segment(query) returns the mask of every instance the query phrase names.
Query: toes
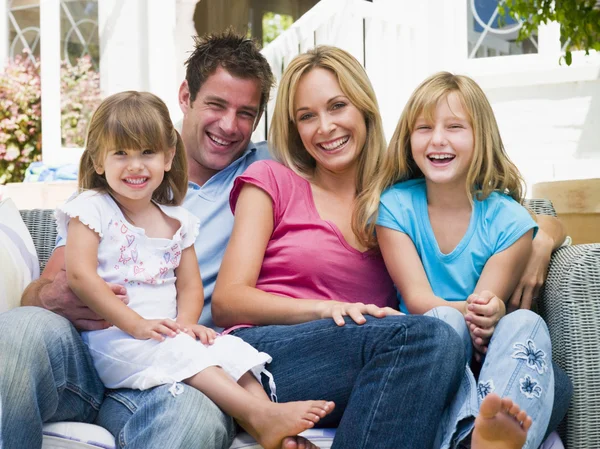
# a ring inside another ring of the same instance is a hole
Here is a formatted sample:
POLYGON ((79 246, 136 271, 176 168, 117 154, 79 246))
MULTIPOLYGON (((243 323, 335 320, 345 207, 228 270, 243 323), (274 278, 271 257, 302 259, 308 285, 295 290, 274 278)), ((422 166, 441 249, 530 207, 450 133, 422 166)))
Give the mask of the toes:
POLYGON ((522 419, 517 419, 517 416, 522 412, 520 408, 517 404, 513 404, 513 406, 509 409, 507 409, 507 413, 518 421, 522 421, 522 419))
POLYGON ((314 413, 311 413, 309 412, 305 414, 304 418, 314 423, 318 423, 321 418, 320 416, 314 413))
MULTIPOLYGON (((484 418, 490 419, 494 417, 500 410, 503 406, 503 401, 496 393, 491 393, 485 397, 481 404, 480 409, 480 415, 484 418)), ((512 406, 512 401, 510 401, 510 405, 512 406)))
POLYGON ((509 412, 513 406, 516 406, 518 409, 518 407, 509 397, 505 397, 501 399, 501 408, 503 408, 505 410, 510 414, 510 412, 509 412))
POLYGON ((522 428, 526 431, 528 431, 532 424, 532 419, 528 415, 526 419, 522 421, 522 428))
POLYGON ((295 437, 288 437, 283 440, 282 447, 282 449, 301 449, 298 444, 295 437))

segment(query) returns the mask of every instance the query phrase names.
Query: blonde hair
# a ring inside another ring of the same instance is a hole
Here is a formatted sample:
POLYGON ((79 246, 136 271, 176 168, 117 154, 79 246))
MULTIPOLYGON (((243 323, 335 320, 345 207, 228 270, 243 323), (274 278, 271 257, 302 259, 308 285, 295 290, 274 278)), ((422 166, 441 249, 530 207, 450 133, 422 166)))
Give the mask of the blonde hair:
MULTIPOLYGON (((354 57, 340 48, 328 46, 318 46, 295 57, 286 68, 279 85, 274 112, 269 133, 269 146, 275 158, 301 176, 310 177, 317 163, 304 147, 298 132, 294 109, 295 94, 302 76, 316 68, 326 69, 335 75, 342 91, 349 100, 364 116, 367 133, 365 143, 359 155, 356 185, 357 196, 362 192, 371 178, 375 176, 381 165, 386 146, 381 118, 375 93, 364 69, 354 57)), ((356 209, 353 214, 353 231, 358 235, 354 226, 356 209)))
POLYGON ((89 125, 85 148, 80 161, 78 186, 80 191, 92 189, 112 193, 104 175, 97 174, 96 168, 102 168, 107 153, 118 149, 152 149, 163 153, 175 147, 175 153, 170 170, 165 173, 162 183, 153 193, 152 199, 160 204, 178 205, 182 202, 187 190, 187 164, 184 145, 179 133, 175 130, 165 103, 157 96, 147 92, 128 91, 115 94, 105 99, 95 111, 89 125))
POLYGON ((492 108, 484 92, 475 81, 466 76, 456 75, 446 72, 439 72, 424 80, 412 94, 405 106, 386 153, 386 159, 381 171, 377 173, 362 196, 358 199, 359 237, 365 245, 372 247, 377 245, 374 232, 381 193, 388 187, 399 182, 424 176, 413 159, 410 139, 417 119, 422 115, 431 120, 435 114, 435 110, 439 102, 446 99, 452 93, 456 93, 464 108, 473 130, 474 146, 473 157, 466 177, 466 189, 470 199, 484 200, 494 191, 505 193, 521 203, 523 192, 523 180, 521 174, 506 153, 492 108))

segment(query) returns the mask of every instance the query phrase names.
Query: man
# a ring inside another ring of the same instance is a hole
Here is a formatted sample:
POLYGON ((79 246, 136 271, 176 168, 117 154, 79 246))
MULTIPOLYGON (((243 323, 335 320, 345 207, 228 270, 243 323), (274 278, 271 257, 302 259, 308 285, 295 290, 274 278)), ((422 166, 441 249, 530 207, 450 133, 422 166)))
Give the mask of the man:
MULTIPOLYGON (((118 447, 139 448, 167 447, 171 449, 184 448, 227 449, 236 431, 233 421, 199 391, 184 385, 184 394, 172 396, 167 385, 144 391, 121 390, 105 392, 77 330, 101 330, 109 325, 81 303, 68 287, 64 267, 64 239, 59 242, 41 277, 27 288, 22 298, 22 307, 0 316, 0 394, 4 402, 0 439, 9 448, 41 448, 41 427, 43 422, 69 420, 98 423, 116 435, 118 447)), ((195 245, 204 285, 205 304, 200 323, 211 326, 210 301, 219 267, 233 224, 228 199, 233 180, 255 161, 269 157, 265 144, 253 144, 250 139, 268 100, 273 78, 269 65, 253 42, 230 33, 197 39, 195 50, 187 61, 186 79, 180 87, 179 98, 183 114, 182 135, 188 158, 190 184, 184 205, 201 219, 200 235, 195 245)), ((126 289, 112 284, 113 291, 126 302, 126 289)), ((285 448, 295 448, 300 439, 287 439, 285 448)))
MULTIPOLYGON (((68 287, 64 267, 64 236, 59 236, 59 242, 40 279, 32 283, 23 294, 22 305, 39 307, 22 307, 0 316, 0 355, 0 394, 3 400, 2 428, 0 434, 5 447, 34 449, 41 447, 43 422, 68 420, 97 423, 116 435, 118 447, 139 448, 229 448, 235 434, 235 423, 200 392, 184 384, 183 394, 171 395, 168 385, 144 391, 121 390, 105 392, 77 330, 95 330, 110 326, 81 303, 68 287)), ((254 161, 269 157, 265 143, 255 145, 249 140, 267 104, 274 79, 269 65, 253 41, 229 32, 197 40, 194 51, 187 61, 186 79, 180 87, 179 100, 184 116, 181 133, 187 152, 190 184, 184 205, 201 219, 201 229, 196 248, 204 284, 206 300, 201 322, 211 326, 210 300, 219 266, 234 222, 228 203, 232 181, 254 161)), ((111 285, 112 290, 126 302, 126 290, 123 286, 111 285)), ((297 440, 291 439, 286 444, 294 447, 297 440)))

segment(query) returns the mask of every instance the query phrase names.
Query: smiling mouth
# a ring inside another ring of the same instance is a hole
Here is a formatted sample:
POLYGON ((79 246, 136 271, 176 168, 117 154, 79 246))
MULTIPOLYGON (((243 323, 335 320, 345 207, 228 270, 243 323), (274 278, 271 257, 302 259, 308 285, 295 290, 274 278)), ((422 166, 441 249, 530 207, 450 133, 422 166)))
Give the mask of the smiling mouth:
POLYGON ((331 141, 323 143, 319 143, 318 146, 322 149, 326 151, 333 151, 338 149, 342 147, 348 142, 350 137, 349 136, 345 136, 338 139, 331 141))
POLYGON ((427 159, 435 165, 442 165, 447 164, 454 160, 456 156, 455 155, 447 154, 433 154, 427 156, 427 159))
POLYGON ((212 142, 218 146, 222 147, 226 147, 232 145, 235 141, 231 141, 220 138, 208 132, 206 134, 212 142))
POLYGON ((127 184, 133 185, 135 186, 144 184, 148 179, 149 178, 125 178, 123 181, 127 184))

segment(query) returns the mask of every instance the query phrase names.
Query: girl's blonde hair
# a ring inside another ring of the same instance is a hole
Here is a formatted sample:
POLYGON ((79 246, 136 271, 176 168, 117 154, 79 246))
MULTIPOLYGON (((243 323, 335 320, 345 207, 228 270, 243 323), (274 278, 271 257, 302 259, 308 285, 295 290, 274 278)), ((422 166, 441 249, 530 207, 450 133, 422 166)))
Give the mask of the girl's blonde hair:
POLYGON ((328 46, 319 46, 295 57, 286 68, 279 85, 274 112, 269 133, 269 147, 277 160, 300 175, 306 177, 311 177, 317 162, 305 149, 298 132, 294 108, 295 96, 301 77, 316 67, 328 70, 335 75, 342 91, 352 104, 363 113, 367 131, 365 143, 359 155, 356 185, 357 196, 363 191, 367 183, 380 168, 386 146, 381 118, 375 93, 364 69, 354 57, 340 48, 328 46))
POLYGON ((438 102, 447 100, 448 95, 455 93, 461 101, 473 130, 474 144, 473 157, 467 174, 466 185, 467 193, 471 199, 485 200, 493 191, 505 193, 521 203, 523 192, 523 180, 521 174, 506 153, 492 108, 484 92, 475 81, 466 76, 456 75, 446 72, 439 72, 428 78, 417 87, 405 106, 388 148, 385 162, 357 203, 358 234, 363 244, 372 247, 377 245, 374 232, 381 193, 395 183, 424 176, 413 159, 410 138, 417 120, 421 115, 432 121, 438 102))
POLYGON ((158 96, 147 92, 128 91, 115 94, 105 99, 95 111, 89 125, 85 148, 80 161, 78 186, 80 191, 92 189, 109 192, 112 192, 104 176, 97 173, 95 168, 102 168, 107 153, 118 149, 138 150, 149 149, 162 152, 175 148, 175 153, 170 170, 165 173, 163 181, 153 194, 152 199, 160 204, 180 205, 187 191, 187 163, 184 145, 180 135, 174 128, 167 106, 158 96))

